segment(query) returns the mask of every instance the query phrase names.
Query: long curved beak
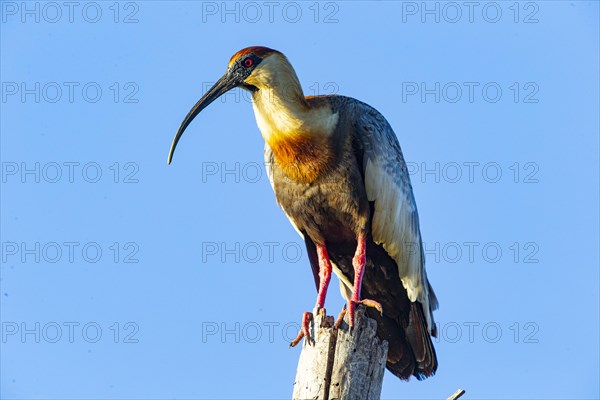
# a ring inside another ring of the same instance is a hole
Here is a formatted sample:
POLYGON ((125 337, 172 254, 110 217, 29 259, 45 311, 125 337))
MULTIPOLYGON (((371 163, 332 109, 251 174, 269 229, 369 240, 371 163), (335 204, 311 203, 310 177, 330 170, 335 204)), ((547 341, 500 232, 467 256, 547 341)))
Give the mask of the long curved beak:
POLYGON ((215 100, 228 91, 239 85, 236 79, 228 73, 226 73, 211 87, 193 107, 186 116, 179 128, 179 129, 174 138, 168 156, 168 164, 170 164, 176 147, 184 131, 197 115, 205 108, 215 100))

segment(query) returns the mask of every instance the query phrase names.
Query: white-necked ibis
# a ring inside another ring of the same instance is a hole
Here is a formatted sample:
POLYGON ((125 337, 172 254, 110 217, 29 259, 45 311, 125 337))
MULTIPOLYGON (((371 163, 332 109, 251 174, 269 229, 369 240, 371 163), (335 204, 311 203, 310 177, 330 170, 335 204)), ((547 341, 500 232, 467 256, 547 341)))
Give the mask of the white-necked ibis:
MULTIPOLYGON (((247 47, 233 55, 224 74, 204 95, 187 114, 173 140, 168 159, 170 164, 176 146, 184 131, 195 117, 214 100, 232 88, 241 87, 251 92, 256 121, 265 141, 265 159, 267 169, 278 203, 296 229, 304 238, 318 293, 316 310, 323 309, 332 269, 339 278, 341 291, 348 303, 349 322, 352 327, 356 303, 368 305, 367 314, 378 322, 378 336, 389 343, 387 368, 403 380, 413 375, 420 379, 433 375, 437 368, 437 359, 430 335, 437 335, 432 312, 439 305, 427 278, 417 209, 407 169, 398 140, 386 119, 374 108, 355 99, 338 95, 305 96, 293 67, 282 53, 265 47, 247 47)), ((309 333, 307 327, 311 313, 304 313, 303 328, 294 344, 309 333)))

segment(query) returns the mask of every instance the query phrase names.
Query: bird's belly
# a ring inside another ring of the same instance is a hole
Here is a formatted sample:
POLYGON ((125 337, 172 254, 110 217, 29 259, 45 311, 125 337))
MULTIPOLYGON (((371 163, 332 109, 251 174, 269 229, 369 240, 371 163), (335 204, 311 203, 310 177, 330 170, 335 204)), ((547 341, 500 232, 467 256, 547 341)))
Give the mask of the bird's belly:
POLYGON ((284 179, 279 181, 275 180, 275 191, 278 202, 299 230, 305 232, 316 243, 356 243, 357 234, 364 231, 368 223, 369 207, 364 191, 350 185, 348 180, 341 177, 332 176, 313 183, 307 184, 284 179))

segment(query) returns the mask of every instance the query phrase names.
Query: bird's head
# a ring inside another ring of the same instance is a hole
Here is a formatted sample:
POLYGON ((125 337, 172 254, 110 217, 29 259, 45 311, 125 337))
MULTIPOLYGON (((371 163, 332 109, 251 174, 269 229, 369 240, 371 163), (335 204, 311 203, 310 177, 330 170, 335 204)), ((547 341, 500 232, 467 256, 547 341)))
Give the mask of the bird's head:
POLYGON ((269 48, 258 46, 243 48, 233 55, 229 62, 226 73, 209 89, 187 114, 173 140, 167 161, 170 165, 177 144, 186 128, 199 113, 211 103, 225 93, 238 86, 253 92, 266 88, 274 86, 278 80, 278 76, 291 74, 295 77, 292 67, 282 53, 269 48))

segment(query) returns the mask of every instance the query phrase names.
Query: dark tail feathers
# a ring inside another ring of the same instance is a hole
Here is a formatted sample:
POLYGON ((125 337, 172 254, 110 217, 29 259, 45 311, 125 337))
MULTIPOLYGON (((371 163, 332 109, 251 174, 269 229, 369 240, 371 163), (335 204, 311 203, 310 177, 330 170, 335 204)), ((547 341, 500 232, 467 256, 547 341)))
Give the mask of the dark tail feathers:
POLYGON ((437 359, 435 351, 423 312, 422 305, 418 302, 412 302, 411 307, 408 326, 404 330, 405 335, 413 357, 403 357, 403 362, 392 363, 388 362, 387 367, 389 370, 401 379, 409 379, 412 374, 420 381, 435 374, 438 366, 437 359))

